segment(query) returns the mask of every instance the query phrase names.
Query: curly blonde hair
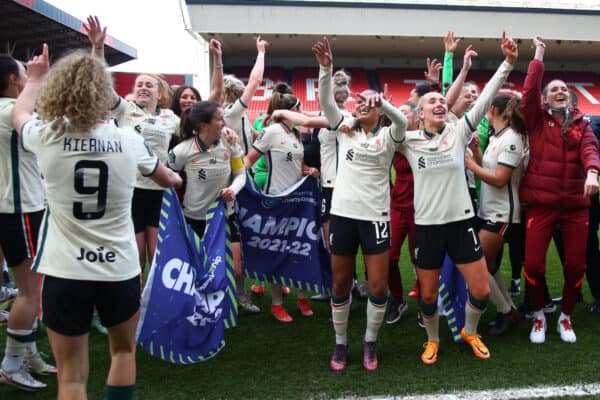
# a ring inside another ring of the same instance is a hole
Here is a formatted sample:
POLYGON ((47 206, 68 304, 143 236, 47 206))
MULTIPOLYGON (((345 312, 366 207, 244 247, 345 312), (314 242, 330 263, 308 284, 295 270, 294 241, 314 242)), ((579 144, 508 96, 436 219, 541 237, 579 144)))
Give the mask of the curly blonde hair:
POLYGON ((79 131, 86 132, 90 131, 101 117, 109 108, 113 93, 113 82, 104 62, 83 51, 76 51, 58 60, 51 68, 40 91, 37 104, 37 111, 44 121, 53 121, 53 129, 64 129, 68 125, 79 131))

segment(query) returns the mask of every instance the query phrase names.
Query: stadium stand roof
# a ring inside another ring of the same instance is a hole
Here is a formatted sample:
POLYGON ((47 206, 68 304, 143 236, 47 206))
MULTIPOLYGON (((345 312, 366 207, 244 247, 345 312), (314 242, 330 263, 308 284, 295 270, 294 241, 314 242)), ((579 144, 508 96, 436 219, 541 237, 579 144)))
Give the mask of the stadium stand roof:
MULTIPOLYGON (((32 55, 39 54, 43 43, 47 43, 50 49, 51 57, 55 58, 72 49, 89 47, 89 43, 82 26, 82 21, 49 4, 42 0, 0 0, 0 7, 0 52, 5 52, 20 60, 29 60, 32 55)), ((106 62, 112 66, 128 61, 137 57, 137 50, 107 34, 105 50, 106 62)))
POLYGON ((366 67, 392 67, 415 68, 426 57, 440 57, 443 53, 442 37, 451 29, 464 39, 462 44, 471 43, 479 54, 475 69, 495 69, 499 57, 499 37, 502 29, 522 44, 522 60, 529 60, 531 38, 538 33, 546 39, 548 48, 545 56, 549 69, 571 71, 592 71, 600 69, 600 30, 596 29, 600 13, 600 3, 567 1, 453 1, 343 1, 249 0, 186 0, 189 28, 206 39, 216 37, 222 42, 227 63, 239 64, 228 55, 235 54, 243 65, 255 51, 251 38, 259 33, 272 42, 268 57, 285 57, 278 65, 298 65, 298 57, 310 57, 310 49, 315 40, 325 33, 332 40, 336 57, 360 58, 366 67))

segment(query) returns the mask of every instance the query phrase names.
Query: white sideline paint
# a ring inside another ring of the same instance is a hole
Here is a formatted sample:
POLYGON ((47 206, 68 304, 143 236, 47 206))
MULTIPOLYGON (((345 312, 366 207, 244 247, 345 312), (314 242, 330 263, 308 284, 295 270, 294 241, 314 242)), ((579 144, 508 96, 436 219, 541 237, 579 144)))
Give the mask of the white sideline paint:
POLYGON ((361 397, 347 397, 338 400, 477 400, 486 399, 503 400, 526 399, 537 399, 559 397, 567 396, 571 397, 586 396, 591 396, 600 394, 600 383, 589 383, 587 384, 581 384, 557 386, 521 387, 491 390, 469 391, 456 391, 448 393, 424 394, 419 394, 403 396, 383 396, 361 397))

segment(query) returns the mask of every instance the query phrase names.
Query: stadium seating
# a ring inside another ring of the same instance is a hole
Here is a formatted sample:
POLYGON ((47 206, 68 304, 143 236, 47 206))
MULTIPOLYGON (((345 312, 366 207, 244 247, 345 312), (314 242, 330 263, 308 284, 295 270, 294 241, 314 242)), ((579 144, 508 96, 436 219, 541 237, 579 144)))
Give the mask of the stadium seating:
MULTIPOLYGON (((263 83, 256 92, 254 100, 250 106, 248 113, 251 120, 257 117, 261 112, 266 111, 273 86, 278 81, 286 80, 292 83, 294 94, 300 98, 305 111, 318 111, 318 67, 298 67, 288 70, 278 67, 266 67, 263 83)), ((360 68, 346 68, 352 79, 350 85, 353 94, 348 104, 348 109, 353 111, 355 103, 355 94, 369 88, 382 91, 384 84, 388 83, 388 91, 396 105, 403 103, 416 83, 423 80, 423 70, 382 69, 376 70, 368 70, 360 68)), ((545 75, 553 79, 563 79, 577 94, 579 98, 579 107, 585 114, 600 115, 600 75, 592 73, 559 73, 550 72, 545 75)), ((521 92, 525 74, 520 72, 513 72, 509 78, 508 83, 500 90, 514 92, 521 92)), ((469 73, 468 80, 477 82, 481 90, 494 71, 474 71, 469 73)), ((237 67, 226 71, 232 73, 246 81, 251 68, 237 67)))

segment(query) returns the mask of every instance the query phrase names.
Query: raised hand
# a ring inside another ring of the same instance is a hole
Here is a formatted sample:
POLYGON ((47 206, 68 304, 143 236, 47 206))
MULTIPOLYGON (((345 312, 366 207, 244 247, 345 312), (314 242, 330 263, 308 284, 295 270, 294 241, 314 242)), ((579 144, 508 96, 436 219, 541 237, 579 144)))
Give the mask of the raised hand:
POLYGON ((456 39, 454 38, 454 34, 452 31, 448 31, 448 32, 444 39, 445 51, 445 52, 449 53, 453 53, 456 51, 458 43, 459 43, 461 39, 456 39))
POLYGON ((512 65, 516 63, 518 56, 518 47, 514 40, 510 38, 506 37, 506 33, 503 30, 502 34, 501 45, 502 52, 505 56, 507 62, 512 65))
POLYGON ((359 93, 358 97, 363 100, 364 104, 365 104, 370 108, 377 108, 381 107, 384 96, 382 93, 375 93, 365 96, 359 93))
POLYGON ((42 80, 48 71, 49 67, 49 50, 47 44, 43 44, 42 54, 38 56, 34 56, 27 64, 27 69, 28 79, 34 81, 42 80))
POLYGON ((535 47, 541 47, 545 48, 546 46, 544 42, 542 37, 538 35, 536 35, 533 39, 533 43, 535 47))
POLYGON ((388 83, 384 83, 383 94, 383 98, 389 102, 390 103, 394 102, 393 101, 393 96, 389 94, 389 90, 388 83))
POLYGON ((323 37, 323 41, 315 43, 312 48, 312 51, 321 66, 328 67, 332 65, 333 56, 332 55, 330 44, 327 37, 323 37))
POLYGON ((260 53, 264 53, 266 52, 266 48, 270 45, 268 41, 263 40, 261 36, 259 35, 257 38, 256 43, 257 51, 260 53))
POLYGON ((98 16, 87 16, 87 24, 84 23, 83 26, 87 34, 88 38, 90 42, 94 48, 100 48, 104 46, 106 35, 106 27, 102 28, 98 16))
POLYGON ((440 80, 440 72, 444 66, 434 58, 432 61, 428 56, 427 61, 427 71, 424 72, 425 79, 431 82, 439 84, 440 80))
POLYGON ((471 68, 472 64, 472 57, 475 57, 479 55, 476 51, 472 50, 472 46, 470 45, 466 48, 463 60, 463 68, 465 68, 468 70, 471 68))
POLYGON ((217 40, 213 38, 213 39, 210 40, 209 46, 211 54, 215 57, 220 58, 221 58, 222 54, 222 50, 221 43, 217 40))

